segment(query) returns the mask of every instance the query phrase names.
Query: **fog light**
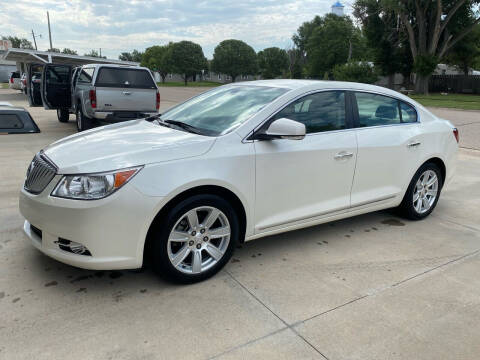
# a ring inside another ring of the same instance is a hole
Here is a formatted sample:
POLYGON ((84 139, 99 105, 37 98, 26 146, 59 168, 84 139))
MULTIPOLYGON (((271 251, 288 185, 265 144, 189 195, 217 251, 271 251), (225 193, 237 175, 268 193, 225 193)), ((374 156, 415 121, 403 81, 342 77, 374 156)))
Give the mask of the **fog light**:
POLYGON ((79 243, 68 240, 61 238, 59 238, 59 240, 55 242, 59 247, 62 250, 76 254, 80 255, 91 256, 91 254, 89 250, 83 245, 79 243))

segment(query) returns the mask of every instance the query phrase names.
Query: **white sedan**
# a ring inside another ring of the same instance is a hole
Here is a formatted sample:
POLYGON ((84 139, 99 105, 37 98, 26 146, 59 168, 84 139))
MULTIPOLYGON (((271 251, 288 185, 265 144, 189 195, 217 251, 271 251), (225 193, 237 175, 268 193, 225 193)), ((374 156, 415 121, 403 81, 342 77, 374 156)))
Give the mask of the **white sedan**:
POLYGON ((423 219, 435 209, 442 188, 454 173, 458 146, 458 131, 447 121, 439 118, 408 97, 385 88, 357 83, 297 80, 272 80, 230 84, 213 89, 170 109, 162 115, 94 129, 59 140, 38 153, 29 167, 20 198, 20 210, 26 219, 24 229, 34 246, 47 255, 65 263, 87 269, 119 269, 140 268, 148 257, 160 274, 176 282, 193 282, 205 279, 220 270, 231 257, 236 245, 245 241, 382 209, 397 207, 403 215, 411 219, 423 219))

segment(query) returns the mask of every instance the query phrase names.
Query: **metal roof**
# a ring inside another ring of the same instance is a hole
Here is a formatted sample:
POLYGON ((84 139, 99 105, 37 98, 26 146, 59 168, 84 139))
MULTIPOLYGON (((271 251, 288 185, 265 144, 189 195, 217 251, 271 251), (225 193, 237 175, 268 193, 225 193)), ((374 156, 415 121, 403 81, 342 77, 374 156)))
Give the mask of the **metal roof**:
POLYGON ((133 62, 111 59, 107 59, 96 57, 72 55, 60 53, 42 51, 26 49, 10 48, 5 52, 1 58, 5 60, 27 63, 53 63, 58 64, 81 65, 89 64, 93 63, 110 64, 131 65, 138 66, 139 62, 133 62))

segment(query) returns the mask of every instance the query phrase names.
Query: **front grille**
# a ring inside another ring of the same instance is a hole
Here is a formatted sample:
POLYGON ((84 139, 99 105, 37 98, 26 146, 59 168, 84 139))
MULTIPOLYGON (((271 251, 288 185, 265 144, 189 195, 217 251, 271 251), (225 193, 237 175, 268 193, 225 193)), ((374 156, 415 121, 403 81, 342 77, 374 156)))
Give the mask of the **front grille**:
POLYGON ((56 167, 40 153, 35 155, 28 169, 24 186, 25 190, 33 194, 37 194, 41 193, 54 177, 56 173, 56 167))

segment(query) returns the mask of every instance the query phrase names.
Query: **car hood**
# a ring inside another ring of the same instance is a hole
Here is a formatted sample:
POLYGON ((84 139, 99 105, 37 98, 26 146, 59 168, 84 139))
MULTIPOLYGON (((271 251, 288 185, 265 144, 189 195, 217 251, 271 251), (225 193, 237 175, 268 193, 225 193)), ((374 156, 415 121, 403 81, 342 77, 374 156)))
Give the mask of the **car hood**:
POLYGON ((43 150, 45 155, 57 165, 59 174, 91 173, 107 171, 160 162, 175 160, 202 155, 208 151, 215 141, 214 137, 203 136, 169 128, 143 120, 134 120, 113 125, 101 127, 66 137, 50 145, 43 150))

